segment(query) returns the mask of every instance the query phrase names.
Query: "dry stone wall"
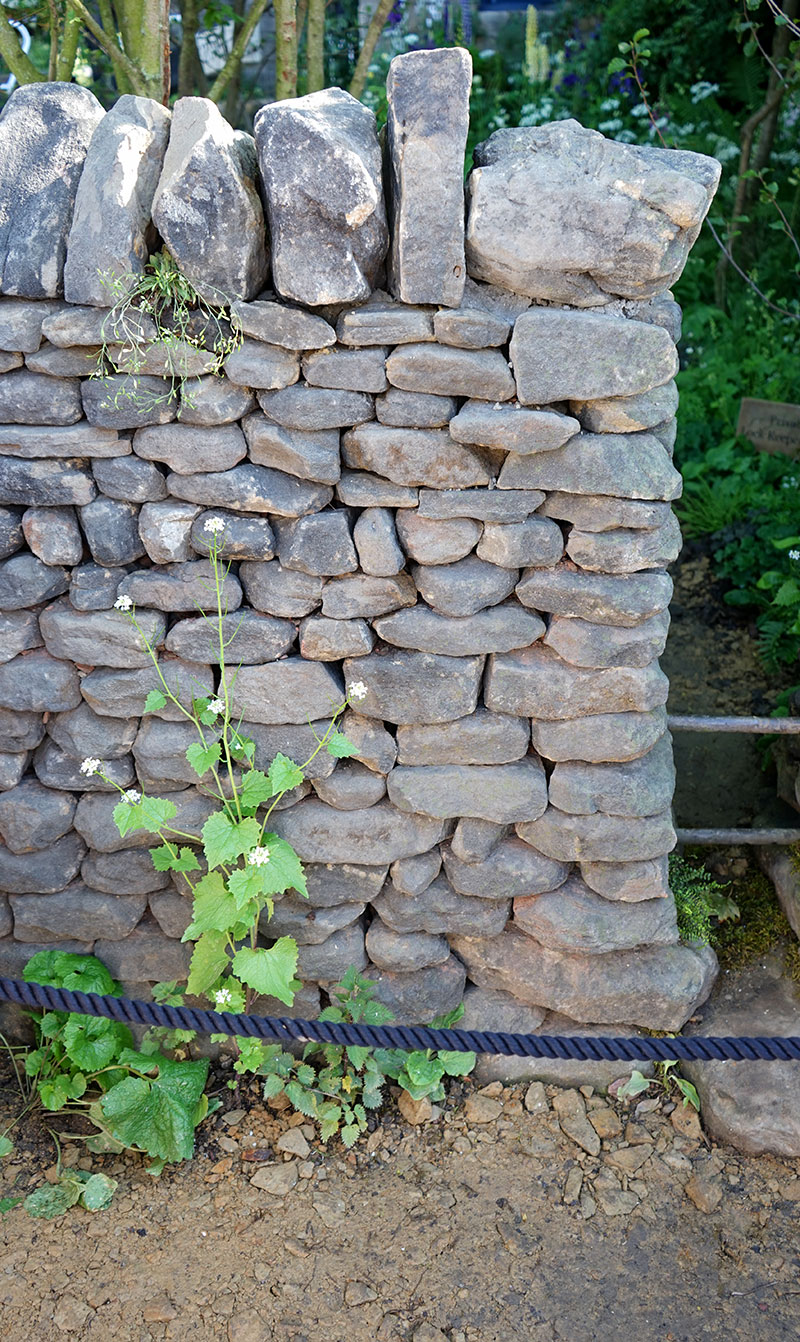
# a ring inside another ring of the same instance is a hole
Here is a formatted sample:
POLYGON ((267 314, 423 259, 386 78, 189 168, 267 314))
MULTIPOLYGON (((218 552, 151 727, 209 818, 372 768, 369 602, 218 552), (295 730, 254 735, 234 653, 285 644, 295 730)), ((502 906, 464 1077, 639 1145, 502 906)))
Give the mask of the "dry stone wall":
POLYGON ((670 507, 682 486, 673 464, 680 313, 670 294, 717 186, 718 164, 700 156, 615 143, 572 122, 496 133, 481 148, 462 194, 470 73, 466 52, 404 54, 392 63, 384 157, 372 113, 338 88, 262 109, 252 138, 230 129, 210 102, 189 97, 168 110, 128 95, 105 115, 87 90, 51 83, 14 92, 0 117, 0 890, 0 973, 15 974, 42 945, 95 950, 134 993, 187 972, 185 879, 153 871, 147 834, 119 836, 111 817, 117 794, 79 769, 84 756, 101 757, 114 781, 172 797, 181 829, 197 835, 211 808, 185 760, 192 733, 171 708, 141 720, 154 673, 116 599, 128 596, 180 695, 216 688, 220 674, 200 613, 209 604, 206 520, 224 520, 231 657, 242 664, 232 694, 262 767, 279 750, 300 759, 343 689, 362 681, 367 693, 342 724, 359 753, 347 762, 320 755, 275 822, 307 865, 309 900, 283 896, 263 937, 292 934, 300 944, 298 1014, 315 1014, 322 991, 353 965, 370 973, 400 1021, 427 1020, 466 999, 468 1024, 554 1030, 574 1022, 677 1029, 711 990, 714 954, 679 943, 667 869, 674 779, 661 654, 680 533, 670 507), (148 317, 138 318, 145 363, 132 372, 131 345, 109 311, 111 278, 124 286, 162 242, 201 293, 230 301, 245 337, 217 376, 204 341, 179 347, 185 397, 165 399, 175 349, 160 343, 148 317), (89 375, 105 342, 106 376, 89 375))

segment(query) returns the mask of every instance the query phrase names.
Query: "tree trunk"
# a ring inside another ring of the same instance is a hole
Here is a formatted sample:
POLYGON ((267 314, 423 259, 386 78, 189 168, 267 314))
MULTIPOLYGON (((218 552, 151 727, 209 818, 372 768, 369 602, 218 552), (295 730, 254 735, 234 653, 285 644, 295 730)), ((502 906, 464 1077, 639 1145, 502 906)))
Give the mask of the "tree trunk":
POLYGON ((276 77, 275 96, 276 100, 296 98, 297 94, 297 33, 295 0, 274 0, 274 5, 276 36, 276 77))
POLYGON ((9 23, 9 16, 5 9, 0 8, 0 55, 10 71, 20 85, 36 82, 46 82, 46 76, 36 68, 21 48, 18 31, 9 23))
POLYGON ((308 0, 307 13, 307 89, 309 93, 321 90, 325 87, 324 59, 325 11, 327 0, 308 0))
POLYGON ((360 98, 364 88, 371 61, 379 38, 383 30, 394 5, 394 0, 379 0, 371 19, 363 45, 360 52, 349 88, 352 97, 360 98))

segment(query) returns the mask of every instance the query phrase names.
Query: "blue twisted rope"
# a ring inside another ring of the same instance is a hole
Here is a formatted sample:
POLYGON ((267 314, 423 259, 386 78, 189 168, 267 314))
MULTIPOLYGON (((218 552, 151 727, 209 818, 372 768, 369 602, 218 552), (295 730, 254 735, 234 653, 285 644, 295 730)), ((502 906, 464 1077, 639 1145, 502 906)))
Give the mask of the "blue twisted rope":
POLYGON ((800 1061, 800 1037, 772 1037, 617 1037, 555 1036, 397 1025, 375 1026, 284 1018, 269 1018, 156 1003, 62 989, 0 977, 0 999, 24 1007, 69 1012, 102 1017, 126 1023, 255 1038, 282 1044, 313 1041, 340 1045, 397 1048, 408 1050, 436 1049, 559 1060, 639 1062, 677 1060, 722 1061, 800 1061))

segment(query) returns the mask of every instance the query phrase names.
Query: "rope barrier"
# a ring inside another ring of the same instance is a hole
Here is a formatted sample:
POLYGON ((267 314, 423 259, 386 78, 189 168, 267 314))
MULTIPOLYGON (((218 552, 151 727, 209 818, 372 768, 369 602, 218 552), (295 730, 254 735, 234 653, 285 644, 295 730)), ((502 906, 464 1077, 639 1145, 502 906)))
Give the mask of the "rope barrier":
POLYGON ((187 1006, 177 1007, 120 997, 72 991, 0 977, 0 999, 23 1007, 72 1012, 133 1024, 248 1037, 284 1044, 311 1041, 341 1045, 423 1050, 434 1049, 559 1060, 639 1062, 677 1060, 720 1061, 800 1061, 800 1037, 712 1037, 698 1036, 661 1038, 638 1036, 632 1038, 541 1035, 397 1025, 372 1026, 286 1018, 271 1018, 206 1010, 187 1006))

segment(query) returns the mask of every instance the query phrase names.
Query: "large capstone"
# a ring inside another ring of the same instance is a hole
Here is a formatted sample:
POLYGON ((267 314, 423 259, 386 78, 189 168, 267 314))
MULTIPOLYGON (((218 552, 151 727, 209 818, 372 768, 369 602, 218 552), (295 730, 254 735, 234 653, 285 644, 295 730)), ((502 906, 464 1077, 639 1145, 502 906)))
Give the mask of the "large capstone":
POLYGON ((650 390, 672 380, 678 368, 677 352, 669 335, 662 327, 601 313, 569 311, 535 306, 517 318, 510 346, 510 353, 520 401, 526 404, 539 405, 565 400, 583 400, 630 395, 650 390))

